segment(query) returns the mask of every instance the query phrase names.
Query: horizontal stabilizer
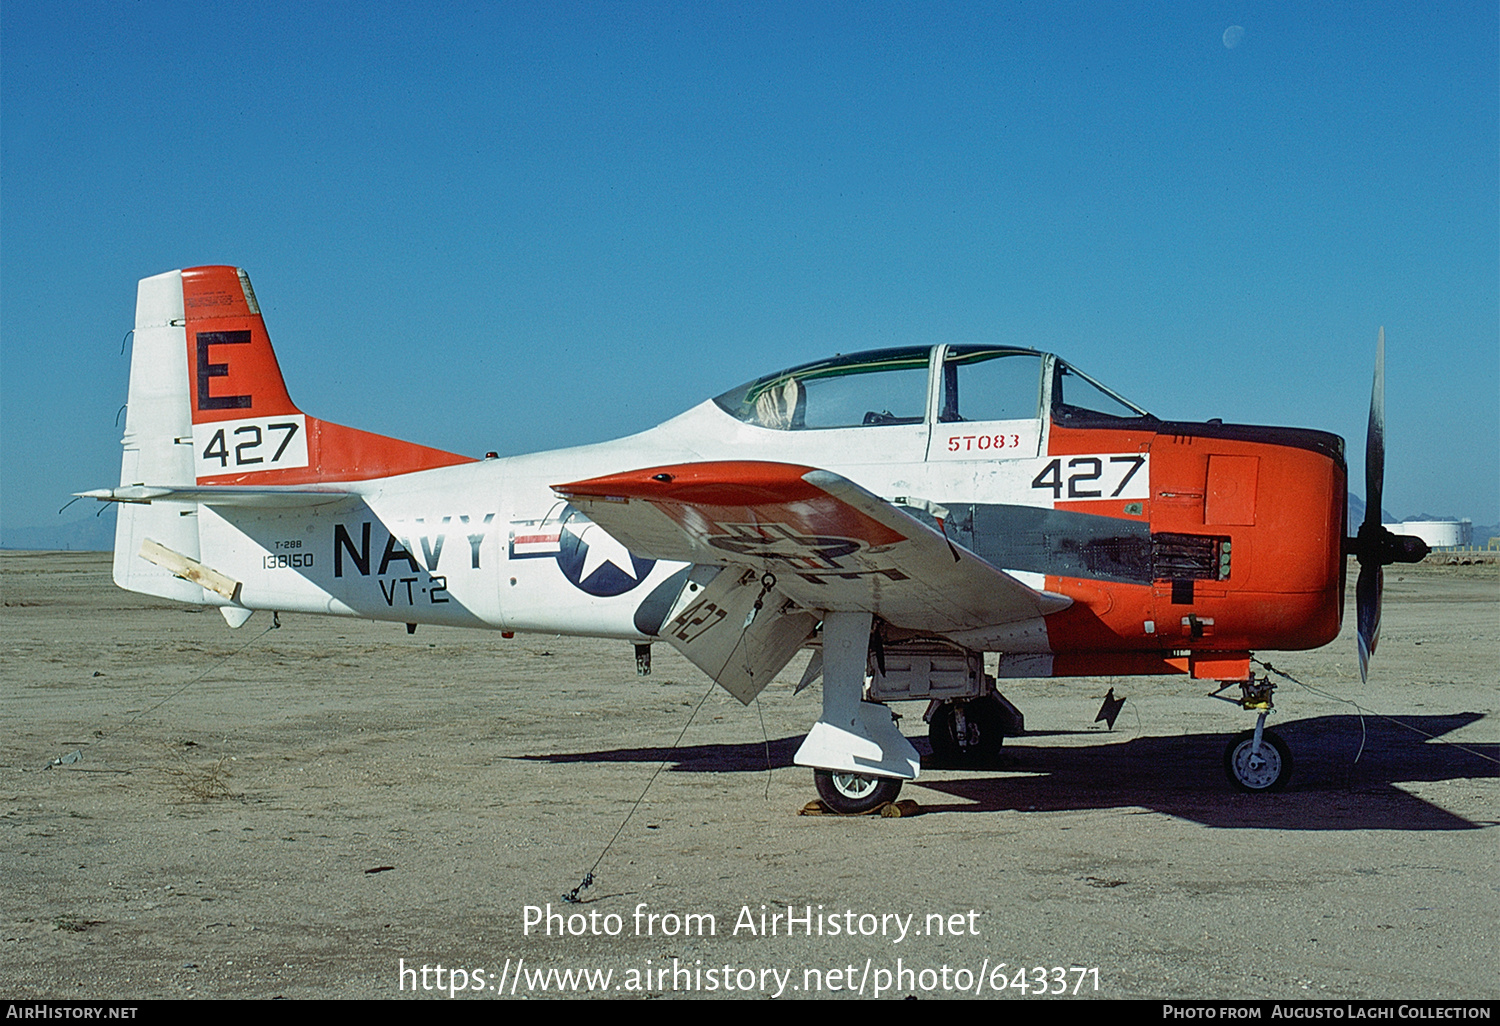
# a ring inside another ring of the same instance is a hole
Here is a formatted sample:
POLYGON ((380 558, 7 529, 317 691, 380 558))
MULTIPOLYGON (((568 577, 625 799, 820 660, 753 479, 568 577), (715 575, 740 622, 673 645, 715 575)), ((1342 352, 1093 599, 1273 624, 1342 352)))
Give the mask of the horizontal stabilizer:
POLYGON ((178 486, 133 485, 86 491, 75 495, 106 502, 149 504, 156 501, 200 503, 211 506, 273 509, 318 506, 337 502, 358 494, 350 489, 330 486, 212 486, 208 485, 178 486))

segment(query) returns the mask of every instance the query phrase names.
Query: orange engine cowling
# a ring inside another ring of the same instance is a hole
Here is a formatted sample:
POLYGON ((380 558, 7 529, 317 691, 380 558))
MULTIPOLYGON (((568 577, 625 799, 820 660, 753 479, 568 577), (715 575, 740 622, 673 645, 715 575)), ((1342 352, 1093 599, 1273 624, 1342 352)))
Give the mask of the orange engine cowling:
POLYGON ((1322 432, 1237 425, 1158 423, 1124 429, 1053 427, 1049 448, 1055 454, 1134 451, 1150 453, 1150 492, 1145 500, 1102 511, 1098 502, 1058 503, 1059 510, 1116 516, 1132 524, 1138 538, 1150 531, 1139 583, 1049 576, 1047 586, 1075 599, 1074 607, 1047 618, 1055 652, 1054 674, 1192 672, 1197 676, 1233 679, 1255 649, 1311 649, 1327 644, 1338 635, 1342 619, 1347 481, 1342 438, 1322 432))

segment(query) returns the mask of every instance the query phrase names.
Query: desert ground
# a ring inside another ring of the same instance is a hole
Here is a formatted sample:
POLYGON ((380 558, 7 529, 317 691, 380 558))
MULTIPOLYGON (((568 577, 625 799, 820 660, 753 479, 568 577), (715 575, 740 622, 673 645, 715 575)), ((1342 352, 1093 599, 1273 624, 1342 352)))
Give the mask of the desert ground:
MULTIPOLYGON (((1310 688, 1282 681, 1271 723, 1292 746, 1296 771, 1283 794, 1236 794, 1220 769, 1224 744, 1254 718, 1183 677, 1005 681, 1029 728, 991 769, 928 769, 902 792, 923 810, 910 818, 798 816, 813 793, 811 774, 790 761, 819 707, 818 688, 793 695, 803 658, 746 708, 661 644, 650 677, 637 677, 629 644, 348 621, 261 613, 233 632, 215 611, 150 600, 113 587, 106 554, 0 553, 0 763, 0 994, 8 998, 481 998, 596 994, 683 997, 1001 996, 1022 1001, 1092 998, 1495 998, 1500 995, 1500 780, 1497 775, 1500 572, 1496 566, 1406 566, 1388 571, 1382 638, 1368 685, 1360 686, 1352 632, 1321 651, 1260 655, 1310 688), (1108 687, 1128 699, 1112 731, 1093 720, 1108 687), (596 862, 595 881, 574 905, 562 901, 596 862)), ((902 727, 927 752, 921 705, 905 705, 902 727)))

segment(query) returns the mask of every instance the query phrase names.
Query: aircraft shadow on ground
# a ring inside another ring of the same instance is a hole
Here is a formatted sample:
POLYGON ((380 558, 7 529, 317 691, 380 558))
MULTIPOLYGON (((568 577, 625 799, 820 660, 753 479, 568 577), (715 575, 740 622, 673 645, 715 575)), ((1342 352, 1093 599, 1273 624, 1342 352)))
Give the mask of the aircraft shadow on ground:
MULTIPOLYGON (((1458 746, 1433 739, 1483 718, 1478 712, 1401 718, 1401 722, 1345 714, 1289 721, 1274 726, 1293 751, 1294 769, 1289 787, 1279 794, 1251 795, 1233 791, 1222 768, 1223 751, 1232 734, 1191 734, 1118 740, 1120 734, 1076 732, 1099 738, 1096 744, 1061 746, 1029 745, 1027 736, 1009 738, 998 761, 945 780, 923 779, 903 793, 931 812, 1063 811, 1142 807, 1215 827, 1311 830, 1368 829, 1433 830, 1473 829, 1496 824, 1468 820, 1413 796, 1397 784, 1496 777, 1500 744, 1458 746), (942 794, 954 801, 932 800, 942 794)), ((801 736, 756 743, 619 749, 580 753, 524 756, 520 758, 551 763, 666 762, 677 772, 753 772, 791 766, 801 736)), ((925 739, 913 738, 928 767, 945 768, 933 762, 925 739)))

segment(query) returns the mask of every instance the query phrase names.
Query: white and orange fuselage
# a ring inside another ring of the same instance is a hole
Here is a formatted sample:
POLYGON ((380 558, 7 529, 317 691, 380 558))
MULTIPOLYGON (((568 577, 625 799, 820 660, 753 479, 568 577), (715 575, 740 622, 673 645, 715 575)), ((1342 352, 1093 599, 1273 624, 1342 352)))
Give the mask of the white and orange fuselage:
MULTIPOLYGON (((1342 607, 1346 478, 1341 439, 1316 431, 1160 421, 1128 406, 1049 355, 1021 349, 943 346, 881 351, 780 373, 701 404, 649 431, 614 441, 545 453, 477 460, 324 422, 300 412, 288 394, 248 280, 233 267, 205 267, 146 279, 141 286, 121 488, 115 579, 124 587, 237 610, 300 611, 424 623, 653 641, 680 598, 685 563, 617 541, 570 496, 643 497, 625 481, 635 469, 713 468, 725 509, 790 508, 791 480, 814 468, 835 474, 939 530, 948 541, 1053 601, 1029 615, 942 632, 968 648, 1001 653, 1001 676, 1172 673, 1242 680, 1253 650, 1317 648, 1337 636, 1342 607), (1022 399, 966 413, 956 392, 965 376, 1001 367, 1022 399), (147 539, 233 580, 230 594, 217 593, 139 555, 147 539), (1095 406, 1062 403, 1063 384, 1111 397, 1095 406), (849 403, 871 409, 863 418, 832 412, 849 403)), ((796 573, 800 556, 771 553, 767 565, 796 573)), ((759 514, 754 527, 769 539, 776 517, 759 514)), ((722 540, 728 518, 703 529, 722 540)), ((879 538, 855 542, 878 551, 879 538)))

